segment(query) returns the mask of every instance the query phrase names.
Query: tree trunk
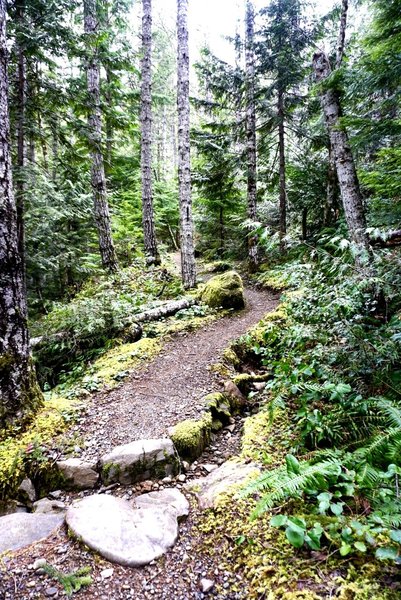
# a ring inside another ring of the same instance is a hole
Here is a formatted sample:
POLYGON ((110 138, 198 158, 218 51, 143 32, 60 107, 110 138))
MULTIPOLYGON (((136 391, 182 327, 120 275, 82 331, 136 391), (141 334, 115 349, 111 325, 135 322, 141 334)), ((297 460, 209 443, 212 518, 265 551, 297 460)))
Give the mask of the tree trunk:
POLYGON ((178 65, 177 80, 178 131, 178 174, 180 218, 181 266, 183 284, 185 289, 193 288, 196 284, 196 268, 194 252, 191 189, 190 140, 189 68, 188 28, 187 23, 188 0, 177 0, 177 28, 178 48, 177 67, 178 65))
POLYGON ((282 249, 284 246, 284 238, 287 232, 287 212, 286 189, 286 172, 285 149, 285 137, 284 114, 284 92, 279 82, 277 107, 278 117, 278 127, 279 143, 278 147, 279 153, 279 197, 280 233, 280 245, 282 249))
POLYGON ((91 180, 94 204, 94 216, 98 233, 100 253, 103 267, 110 272, 115 272, 119 270, 111 233, 111 226, 106 187, 104 164, 101 145, 102 141, 102 132, 100 98, 100 69, 97 51, 98 17, 96 11, 96 0, 84 0, 84 26, 87 42, 87 62, 86 66, 88 98, 88 139, 91 157, 91 180))
POLYGON ((324 226, 328 227, 332 225, 336 222, 338 209, 337 204, 337 186, 336 167, 333 152, 329 146, 328 166, 327 175, 326 200, 323 222, 324 226))
POLYGON ((223 256, 224 250, 225 237, 224 232, 224 210, 223 205, 221 205, 219 211, 219 219, 220 247, 219 252, 221 257, 223 256))
POLYGON ((0 0, 0 130, 2 134, 0 138, 0 305, 0 428, 14 425, 22 425, 42 403, 42 396, 36 382, 30 356, 23 263, 19 250, 17 211, 13 190, 12 180, 8 99, 6 20, 6 0, 0 0))
MULTIPOLYGON (((255 77, 254 54, 254 10, 251 0, 247 0, 246 9, 246 37, 245 50, 246 72, 246 126, 247 148, 247 205, 248 219, 253 222, 257 222, 257 175, 256 152, 256 122, 255 99, 255 77)), ((251 271, 255 271, 259 263, 258 248, 257 246, 258 240, 256 235, 250 235, 248 239, 248 253, 249 267, 251 271)))
POLYGON ((151 0, 142 0, 143 9, 142 28, 142 70, 141 93, 141 165, 142 187, 142 218, 144 237, 145 254, 148 264, 160 264, 160 259, 158 254, 155 230, 153 204, 152 173, 152 107, 151 84, 152 24, 152 11, 151 0))
POLYGON ((16 4, 17 38, 17 165, 15 187, 15 192, 17 211, 18 237, 18 243, 19 251, 23 265, 25 265, 24 253, 25 253, 24 217, 25 195, 25 178, 26 154, 25 131, 26 95, 27 82, 26 79, 26 60, 24 48, 22 41, 24 38, 23 34, 25 15, 25 11, 24 0, 19 0, 16 4))
POLYGON ((302 239, 304 242, 307 238, 307 218, 308 210, 307 208, 303 208, 302 211, 302 239))
MULTIPOLYGON (((368 236, 366 232, 366 222, 363 204, 355 165, 346 130, 340 124, 341 109, 339 96, 336 90, 328 88, 321 93, 321 101, 324 115, 329 134, 331 147, 333 153, 347 225, 351 239, 357 244, 367 250, 369 246, 368 236)), ((316 80, 322 83, 330 74, 330 65, 327 56, 322 52, 316 52, 313 58, 313 64, 316 80)))

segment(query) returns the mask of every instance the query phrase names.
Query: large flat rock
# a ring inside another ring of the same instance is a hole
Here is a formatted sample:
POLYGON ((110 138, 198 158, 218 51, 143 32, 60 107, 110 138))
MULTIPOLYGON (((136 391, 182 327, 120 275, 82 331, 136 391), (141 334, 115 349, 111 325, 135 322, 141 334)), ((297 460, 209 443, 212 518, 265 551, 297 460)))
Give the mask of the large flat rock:
POLYGON ((102 456, 100 460, 103 483, 107 485, 117 482, 126 485, 153 478, 161 478, 174 475, 178 472, 178 461, 175 452, 174 446, 171 440, 167 438, 158 439, 140 440, 124 445, 115 447, 111 452, 102 456))
POLYGON ((231 460, 224 463, 218 468, 214 470, 206 477, 193 480, 187 484, 186 489, 195 494, 198 504, 201 509, 214 508, 218 505, 220 496, 234 492, 249 479, 258 475, 260 471, 256 464, 249 463, 247 464, 231 460))
POLYGON ((15 513, 0 517, 0 553, 10 550, 15 550, 19 549, 46 538, 58 527, 64 522, 64 515, 59 515, 15 513))
POLYGON ((171 488, 158 491, 150 492, 136 497, 133 502, 133 506, 137 508, 154 508, 154 507, 163 509, 167 507, 167 509, 172 509, 175 514, 178 521, 185 519, 189 514, 190 507, 187 499, 177 488, 171 488))
POLYGON ((136 508, 132 506, 125 500, 108 495, 99 494, 87 497, 68 509, 66 519, 68 526, 72 532, 90 548, 112 562, 131 567, 142 566, 161 556, 176 542, 178 535, 178 524, 175 511, 167 506, 147 508, 136 508))

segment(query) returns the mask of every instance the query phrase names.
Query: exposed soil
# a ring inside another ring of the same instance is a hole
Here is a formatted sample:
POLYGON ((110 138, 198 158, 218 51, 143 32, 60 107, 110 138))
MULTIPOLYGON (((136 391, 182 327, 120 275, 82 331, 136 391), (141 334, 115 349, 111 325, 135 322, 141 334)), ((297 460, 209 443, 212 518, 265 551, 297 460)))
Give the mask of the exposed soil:
POLYGON ((218 361, 222 353, 230 342, 244 333, 277 305, 277 297, 266 291, 249 288, 245 292, 247 304, 244 310, 232 316, 224 317, 195 332, 182 332, 165 344, 161 353, 141 370, 134 373, 118 388, 93 395, 78 424, 72 429, 71 434, 79 440, 83 450, 82 457, 93 459, 116 446, 140 439, 168 437, 168 428, 185 419, 198 417, 202 409, 201 400, 208 393, 221 390, 222 384, 221 378, 210 370, 210 366, 218 361))
MULTIPOLYGON (((117 445, 143 438, 162 437, 168 435, 168 428, 184 418, 197 417, 201 408, 200 401, 203 395, 221 389, 222 381, 208 368, 217 361, 230 341, 243 334, 277 305, 277 298, 265 291, 246 289, 247 307, 238 314, 220 319, 193 333, 180 334, 165 344, 162 353, 141 370, 135 372, 119 388, 94 395, 73 434, 84 439, 82 455, 93 458, 117 445)), ((211 597, 220 599, 245 600, 248 596, 247 587, 238 574, 223 570, 217 549, 215 556, 210 556, 202 550, 204 541, 195 526, 202 516, 194 502, 188 521, 180 525, 180 537, 174 548, 163 558, 141 569, 132 569, 110 564, 69 537, 64 526, 54 536, 2 559, 0 563, 0 600, 24 600, 66 597, 61 584, 32 567, 36 559, 43 558, 65 573, 83 566, 90 566, 93 583, 78 593, 78 597, 88 599, 121 600, 154 598, 160 600, 198 600, 211 597), (206 577, 214 582, 212 590, 205 595, 201 590, 200 580, 206 577)), ((119 486, 102 492, 129 498, 149 490, 172 486, 183 488, 184 480, 207 475, 212 464, 218 465, 239 451, 243 417, 236 417, 228 427, 213 437, 212 444, 198 461, 192 464, 185 475, 182 474, 170 483, 148 482, 124 488, 119 486)), ((83 496, 94 491, 71 494, 58 493, 57 497, 68 505, 75 496, 83 496)))

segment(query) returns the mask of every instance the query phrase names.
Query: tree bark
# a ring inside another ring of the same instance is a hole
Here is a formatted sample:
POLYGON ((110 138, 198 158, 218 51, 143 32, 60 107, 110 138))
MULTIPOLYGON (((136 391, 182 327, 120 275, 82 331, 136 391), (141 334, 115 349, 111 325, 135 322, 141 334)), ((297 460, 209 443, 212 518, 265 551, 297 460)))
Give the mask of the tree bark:
POLYGON ((0 428, 24 423, 42 402, 42 396, 38 387, 31 362, 27 324, 27 317, 23 262, 19 250, 17 210, 13 189, 12 180, 8 100, 6 21, 6 0, 0 0, 0 130, 2 134, 0 138, 0 305, 0 428))
POLYGON ((18 237, 18 245, 23 266, 25 263, 24 255, 25 251, 24 216, 25 196, 25 179, 26 153, 25 130, 25 121, 27 88, 26 71, 26 60, 24 48, 22 41, 25 15, 25 9, 24 0, 17 0, 16 5, 17 37, 17 166, 15 182, 15 192, 17 211, 18 237))
POLYGON ((196 284, 196 268, 194 252, 191 189, 190 140, 189 68, 188 27, 187 21, 188 5, 188 0, 177 0, 177 37, 178 41, 177 76, 178 137, 178 173, 180 221, 181 263, 182 278, 184 289, 194 288, 196 284))
MULTIPOLYGON (((355 165, 346 129, 340 124, 341 106, 338 90, 328 88, 321 93, 321 101, 324 115, 329 134, 331 149, 334 158, 341 196, 350 237, 355 243, 365 250, 369 250, 369 239, 366 230, 366 220, 362 197, 355 165)), ((340 68, 344 55, 346 27, 347 26, 348 0, 342 0, 342 7, 336 57, 336 68, 340 68)), ((313 64, 316 80, 321 83, 329 77, 331 70, 329 60, 325 53, 320 51, 313 56, 313 64)))
POLYGON ((308 210, 306 207, 302 209, 302 239, 304 242, 307 238, 307 220, 308 210))
MULTIPOLYGON (((350 236, 355 243, 367 250, 369 246, 368 236, 366 232, 366 222, 362 198, 354 161, 346 130, 340 123, 341 109, 339 96, 336 90, 329 88, 321 92, 321 101, 324 115, 329 134, 331 147, 335 161, 337 174, 345 215, 350 236)), ((327 79, 330 74, 330 66, 328 58, 323 52, 316 52, 313 58, 313 64, 316 80, 322 82, 327 79)))
POLYGON ((280 237, 280 244, 283 249, 284 241, 287 231, 287 210, 286 187, 286 171, 285 148, 285 136, 284 113, 284 93, 280 81, 279 83, 277 107, 278 121, 278 129, 279 143, 278 147, 279 155, 279 205, 280 225, 280 229, 279 233, 280 237))
MULTIPOLYGON (((253 222, 257 222, 257 180, 256 139, 256 121, 255 98, 255 76, 254 53, 254 9, 251 0, 247 0, 246 9, 246 29, 245 52, 246 72, 245 76, 246 86, 246 127, 247 149, 247 205, 248 219, 253 222)), ((251 271, 255 271, 259 265, 258 246, 258 240, 256 235, 250 235, 248 238, 248 253, 249 267, 251 271)))
POLYGON ((99 248, 103 267, 110 272, 116 272, 118 268, 117 259, 112 239, 110 215, 107 197, 106 181, 102 151, 102 132, 100 98, 100 70, 96 39, 99 25, 96 7, 96 0, 84 0, 84 27, 86 36, 87 58, 86 69, 87 75, 88 107, 88 139, 91 157, 91 181, 94 205, 94 214, 99 240, 99 248))
POLYGON ((142 76, 141 87, 141 166, 142 188, 142 218, 144 237, 145 254, 148 264, 160 264, 160 260, 157 247, 154 219, 153 202, 152 173, 152 107, 151 84, 152 77, 151 70, 152 42, 152 9, 151 0, 142 0, 143 9, 142 26, 142 68, 141 72, 142 76))
POLYGON ((325 227, 329 227, 336 222, 338 209, 337 202, 337 194, 338 190, 337 186, 336 167, 332 150, 329 145, 328 158, 327 180, 326 193, 326 201, 324 210, 323 223, 325 227))

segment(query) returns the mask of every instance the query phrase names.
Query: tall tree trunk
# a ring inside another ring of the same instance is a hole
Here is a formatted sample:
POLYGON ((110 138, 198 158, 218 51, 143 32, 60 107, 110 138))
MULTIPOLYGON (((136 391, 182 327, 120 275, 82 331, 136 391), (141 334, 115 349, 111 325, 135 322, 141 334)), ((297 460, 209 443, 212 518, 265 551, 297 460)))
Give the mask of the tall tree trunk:
POLYGON ((142 0, 143 9, 142 28, 142 70, 141 93, 141 166, 142 188, 142 218, 144 237, 144 242, 146 259, 149 264, 160 264, 160 259, 158 253, 155 230, 153 204, 152 173, 152 107, 151 84, 152 24, 152 9, 151 0, 142 0))
POLYGON ((196 286, 196 268, 194 252, 191 189, 190 140, 189 68, 188 27, 187 21, 188 5, 188 0, 177 0, 177 23, 178 55, 177 64, 178 68, 177 77, 178 134, 178 172, 180 220, 181 261, 182 279, 185 290, 196 286))
POLYGON ((0 0, 0 130, 2 134, 0 138, 0 305, 0 428, 23 423, 42 402, 42 396, 38 388, 30 357, 23 261, 19 249, 17 210, 12 183, 8 98, 6 19, 6 0, 0 0))
POLYGON ((25 179, 26 153, 25 130, 26 100, 27 83, 26 62, 25 51, 22 40, 24 39, 25 0, 17 0, 16 5, 17 37, 17 166, 15 186, 15 191, 17 211, 18 237, 18 245, 23 266, 25 262, 24 256, 25 252, 24 217, 25 195, 25 179))
MULTIPOLYGON (((325 119, 329 134, 331 149, 333 153, 344 210, 350 237, 356 244, 367 250, 369 249, 369 240, 366 230, 366 221, 362 198, 357 174, 353 157, 345 127, 340 124, 341 110, 340 98, 338 92, 334 89, 329 88, 321 92, 321 102, 325 119)), ((331 72, 329 59, 323 51, 314 53, 313 64, 316 80, 321 83, 328 78, 331 72)), ((340 67, 343 59, 347 18, 348 0, 342 0, 342 9, 336 59, 336 68, 340 67)))
POLYGON ((279 155, 279 197, 280 233, 280 244, 283 249, 284 243, 284 238, 287 232, 287 210, 286 187, 286 171, 285 148, 285 136, 284 113, 284 92, 279 81, 277 108, 278 118, 278 129, 279 143, 278 147, 279 155))
MULTIPOLYGON (((255 77, 254 54, 254 9, 251 0, 247 0, 246 7, 246 30, 245 51, 246 73, 246 126, 247 148, 247 207, 248 219, 253 222, 257 222, 257 175, 256 152, 256 121, 255 98, 255 77)), ((255 271, 259 263, 258 248, 257 244, 258 240, 256 235, 250 235, 248 239, 248 253, 249 267, 251 271, 255 271)))
POLYGON ((87 62, 86 67, 87 75, 88 105, 88 139, 91 156, 91 182, 93 194, 95 221, 98 233, 100 253, 103 267, 110 272, 115 272, 119 269, 112 238, 110 217, 107 196, 105 172, 101 145, 102 141, 102 132, 100 98, 100 69, 97 51, 98 16, 96 10, 96 0, 84 0, 84 27, 87 40, 87 62))

